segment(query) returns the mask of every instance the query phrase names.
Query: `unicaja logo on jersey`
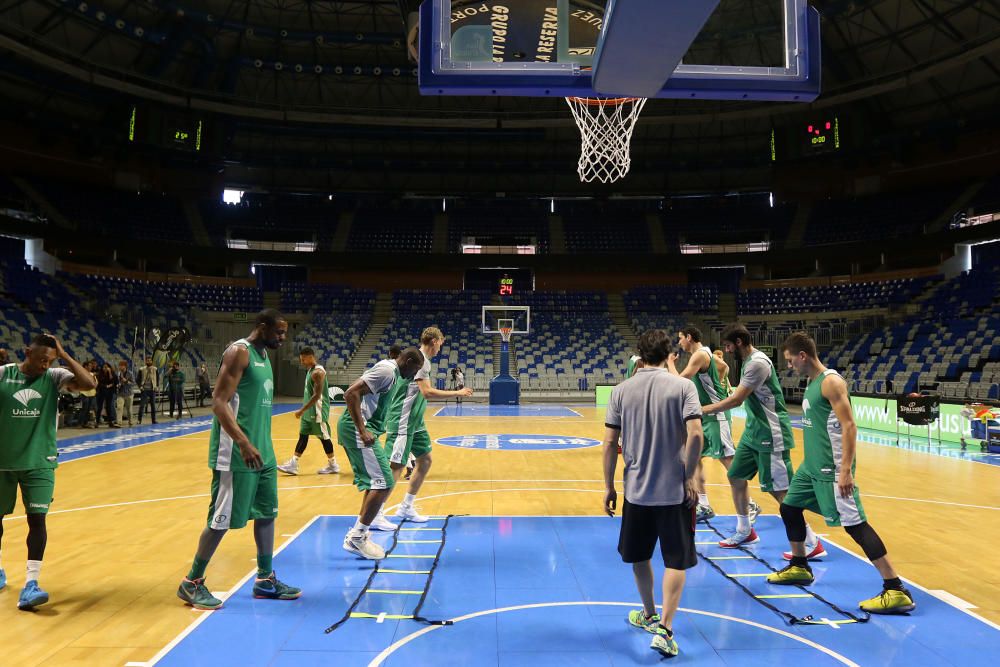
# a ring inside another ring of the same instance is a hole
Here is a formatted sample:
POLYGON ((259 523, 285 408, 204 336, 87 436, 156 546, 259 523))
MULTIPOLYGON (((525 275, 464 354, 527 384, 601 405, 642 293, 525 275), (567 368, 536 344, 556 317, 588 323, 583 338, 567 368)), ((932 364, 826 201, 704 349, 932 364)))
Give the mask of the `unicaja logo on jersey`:
POLYGON ((13 398, 25 408, 14 408, 12 411, 12 416, 22 418, 33 418, 38 417, 41 413, 39 409, 29 407, 30 402, 34 400, 43 398, 42 395, 33 389, 27 388, 14 393, 13 398))
POLYGON ((803 413, 802 422, 803 426, 809 427, 812 425, 809 416, 809 409, 810 405, 808 399, 804 399, 802 405, 803 413))
POLYGON ((270 406, 272 404, 273 388, 273 381, 270 379, 268 379, 263 383, 264 395, 262 398, 262 405, 270 406))

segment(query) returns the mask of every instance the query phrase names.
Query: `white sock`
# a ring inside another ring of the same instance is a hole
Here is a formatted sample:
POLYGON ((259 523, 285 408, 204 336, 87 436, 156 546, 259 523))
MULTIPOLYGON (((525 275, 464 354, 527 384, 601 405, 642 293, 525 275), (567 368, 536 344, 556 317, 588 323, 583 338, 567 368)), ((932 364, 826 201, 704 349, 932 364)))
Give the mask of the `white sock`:
POLYGON ((705 506, 709 506, 709 502, 708 498, 707 493, 698 493, 698 503, 705 506))
POLYGON ((26 563, 26 583, 38 580, 42 564, 42 560, 28 560, 26 563))
POLYGON ((368 532, 370 525, 363 524, 360 518, 359 518, 352 529, 352 531, 364 534, 368 532))
POLYGON ((328 461, 332 463, 336 463, 336 458, 335 454, 329 454, 328 457, 328 461))
POLYGON ((742 534, 750 532, 751 528, 748 515, 737 515, 737 532, 742 534))
POLYGON ((814 532, 812 528, 807 523, 806 528, 806 533, 805 544, 807 553, 815 547, 818 540, 818 536, 814 532))
POLYGON ((402 505, 407 506, 412 506, 416 498, 415 494, 407 493, 404 497, 402 505))
POLYGON ((295 454, 294 453, 292 459, 294 463, 297 463, 299 460, 299 455, 295 454))

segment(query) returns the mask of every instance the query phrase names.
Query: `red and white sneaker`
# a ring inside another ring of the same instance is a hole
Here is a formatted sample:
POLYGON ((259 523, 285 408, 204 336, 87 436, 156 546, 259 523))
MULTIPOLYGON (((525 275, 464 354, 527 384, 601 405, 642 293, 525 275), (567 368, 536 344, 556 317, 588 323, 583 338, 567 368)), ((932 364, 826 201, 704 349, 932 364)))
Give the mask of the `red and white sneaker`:
POLYGON ((718 543, 721 548, 736 548, 742 546, 746 546, 757 543, 760 539, 752 527, 748 533, 735 532, 734 534, 718 543))
MULTIPOLYGON (((807 560, 812 560, 824 558, 828 555, 821 541, 817 538, 814 548, 809 551, 806 556, 807 560)), ((791 561, 793 555, 791 551, 785 551, 783 554, 783 558, 788 561, 791 561)))

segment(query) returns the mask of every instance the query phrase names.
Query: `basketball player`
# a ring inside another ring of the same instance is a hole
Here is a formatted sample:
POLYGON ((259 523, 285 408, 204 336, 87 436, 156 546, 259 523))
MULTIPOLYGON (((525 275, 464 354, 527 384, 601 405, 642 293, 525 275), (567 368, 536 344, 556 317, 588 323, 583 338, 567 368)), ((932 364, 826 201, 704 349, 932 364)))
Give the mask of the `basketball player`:
MULTIPOLYGON (((415 466, 415 460, 413 454, 411 453, 407 462, 404 478, 406 480, 410 480, 415 466)), ((389 349, 388 358, 393 360, 397 358, 402 351, 402 347, 397 344, 392 344, 389 349)), ((395 526, 386 520, 385 520, 388 525, 395 526)), ((384 518, 383 515, 380 514, 380 518, 384 518)), ((378 523, 379 519, 376 520, 378 523)))
MULTIPOLYGON (((721 334, 723 347, 742 364, 741 381, 730 397, 703 407, 703 414, 716 414, 746 404, 747 415, 744 431, 728 471, 728 476, 737 510, 737 527, 735 533, 718 544, 725 548, 733 548, 758 542, 759 538, 749 520, 749 505, 748 480, 759 477, 760 490, 770 493, 780 504, 785 497, 793 471, 789 452, 794 446, 790 420, 776 372, 771 360, 767 355, 753 347, 750 333, 744 325, 736 323, 726 327, 721 334)), ((819 540, 807 525, 808 558, 821 558, 827 554, 819 540)))
POLYGON ((631 378, 639 368, 644 367, 644 363, 639 355, 633 354, 629 359, 626 370, 626 379, 631 378))
POLYGON ((430 326, 421 333, 420 349, 424 359, 422 367, 411 383, 398 381, 386 423, 387 436, 386 445, 394 478, 398 480, 411 454, 415 457, 414 471, 407 492, 396 513, 397 518, 419 523, 426 522, 429 518, 420 514, 414 506, 415 500, 431 466, 431 442, 424 420, 428 398, 451 398, 472 396, 472 388, 453 390, 439 390, 430 383, 431 359, 438 355, 445 340, 444 335, 438 327, 430 326))
POLYGON ((818 358, 815 342, 806 332, 795 332, 783 344, 783 355, 789 367, 809 379, 803 401, 804 461, 794 475, 780 510, 792 551, 791 564, 767 577, 768 583, 776 584, 809 585, 814 578, 806 557, 804 509, 823 515, 828 526, 841 526, 861 548, 883 578, 883 590, 879 595, 859 603, 860 609, 872 613, 904 613, 915 609, 914 601, 889 562, 886 548, 875 530, 868 524, 858 489, 854 482, 857 427, 855 423, 846 382, 836 371, 825 367, 818 358))
POLYGON ((197 609, 218 609, 223 602, 212 595, 205 584, 205 570, 227 531, 244 527, 250 519, 254 522, 253 532, 257 550, 257 575, 253 588, 255 598, 290 600, 300 597, 301 591, 278 580, 272 566, 274 538, 274 523, 278 510, 276 462, 271 435, 273 376, 267 350, 276 350, 283 344, 289 326, 282 315, 274 309, 265 309, 256 316, 254 329, 246 338, 235 341, 224 352, 212 401, 214 415, 209 444, 209 464, 213 471, 208 524, 202 532, 191 569, 178 588, 177 597, 197 609))
POLYGON ((303 347, 299 355, 300 363, 307 371, 305 379, 303 406, 293 414, 300 419, 300 432, 293 456, 286 463, 276 466, 279 471, 292 475, 298 475, 298 461, 306 449, 310 435, 319 437, 328 459, 327 465, 317 471, 318 474, 339 474, 340 468, 336 460, 329 425, 330 400, 328 378, 324 367, 317 363, 314 350, 310 347, 303 347))
MULTIPOLYGON (((21 363, 8 363, 0 367, 0 431, 4 434, 0 447, 0 539, 3 533, 2 518, 14 511, 18 487, 20 489, 28 526, 27 545, 26 579, 17 604, 19 609, 29 611, 49 601, 49 596, 38 584, 47 538, 46 516, 53 499, 57 456, 58 393, 94 389, 97 383, 93 375, 66 353, 57 339, 47 333, 33 336, 21 363), (65 362, 69 369, 51 365, 57 358, 65 362)), ((6 575, 0 563, 0 590, 6 586, 6 575)))
MULTIPOLYGON (((696 387, 701 405, 707 405, 718 402, 728 396, 722 383, 715 358, 701 342, 702 336, 701 331, 692 325, 678 332, 678 344, 690 357, 682 373, 677 371, 676 364, 679 354, 671 353, 668 357, 667 366, 670 373, 692 380, 696 387)), ((731 430, 731 414, 726 411, 710 416, 703 416, 704 448, 700 456, 713 458, 719 461, 728 472, 735 450, 731 430)), ((700 458, 695 479, 699 499, 696 513, 697 521, 706 521, 716 516, 710 505, 706 491, 703 464, 700 458)), ((753 526, 760 509, 752 499, 748 499, 750 522, 753 526)))
POLYGON ((397 359, 379 361, 348 388, 344 395, 346 407, 338 423, 338 440, 345 450, 354 472, 354 483, 364 494, 359 517, 354 526, 345 536, 343 548, 366 559, 377 560, 385 557, 384 548, 369 539, 369 531, 394 486, 394 477, 384 449, 377 443, 377 438, 383 433, 386 414, 392 399, 397 381, 402 377, 408 384, 424 365, 424 358, 420 350, 411 347, 403 350, 397 359))

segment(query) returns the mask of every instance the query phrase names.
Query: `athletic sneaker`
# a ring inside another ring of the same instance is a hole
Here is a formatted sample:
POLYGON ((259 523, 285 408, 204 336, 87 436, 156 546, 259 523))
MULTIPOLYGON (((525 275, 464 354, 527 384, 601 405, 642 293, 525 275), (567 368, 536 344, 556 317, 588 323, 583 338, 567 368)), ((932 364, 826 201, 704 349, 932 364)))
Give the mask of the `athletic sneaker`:
POLYGON ((196 609, 207 610, 212 610, 217 609, 222 606, 223 601, 213 596, 209 591, 205 585, 205 578, 191 580, 185 577, 181 583, 177 591, 177 596, 182 600, 196 609))
POLYGON ((278 470, 284 473, 291 475, 298 475, 298 465, 297 460, 293 457, 284 463, 276 466, 278 470))
POLYGON ((276 573, 274 571, 266 578, 256 578, 253 588, 253 595, 255 598, 268 599, 289 600, 298 599, 301 595, 301 590, 297 588, 289 586, 277 580, 276 573))
POLYGON ((713 518, 717 515, 709 505, 702 505, 698 504, 696 511, 696 522, 704 522, 713 518))
POLYGON ((380 510, 370 526, 371 530, 375 530, 389 532, 396 530, 398 526, 390 521, 386 518, 384 512, 380 510))
MULTIPOLYGON (((806 545, 807 551, 806 558, 810 560, 825 558, 828 555, 821 541, 817 538, 815 546, 810 550, 808 544, 806 545)), ((788 561, 792 560, 792 555, 791 551, 785 551, 783 554, 783 558, 788 561)))
POLYGON ((768 575, 767 580, 768 583, 780 585, 807 585, 813 583, 814 577, 811 571, 807 568, 790 564, 781 570, 768 575))
POLYGON ((317 471, 317 474, 323 475, 326 474, 335 474, 339 473, 341 469, 339 465, 335 459, 329 459, 327 465, 317 471))
POLYGON ((343 548, 348 551, 370 560, 380 560, 385 558, 385 550, 379 545, 371 540, 367 532, 363 533, 357 533, 352 529, 344 538, 343 548))
POLYGON ((414 505, 401 504, 398 508, 395 515, 398 519, 405 520, 415 523, 424 523, 428 521, 430 517, 419 514, 419 513, 414 505))
POLYGON ((749 520, 752 527, 755 523, 760 513, 761 509, 759 505, 753 500, 749 499, 748 503, 749 509, 749 520))
POLYGON ((734 534, 718 543, 721 548, 734 548, 754 544, 761 541, 752 526, 750 532, 746 533, 735 532, 734 534))
POLYGON ((31 611, 36 607, 44 604, 49 601, 49 594, 38 587, 37 581, 29 581, 21 591, 18 603, 18 609, 31 611))
POLYGON ((627 622, 632 626, 646 631, 652 633, 656 634, 656 626, 658 626, 661 619, 659 615, 655 613, 648 617, 645 614, 644 610, 639 609, 630 611, 627 616, 627 622))
POLYGON ((672 633, 668 634, 668 630, 658 623, 652 630, 654 636, 649 647, 665 657, 672 657, 678 655, 679 647, 672 633))
POLYGON ((4 570, 0 568, 0 589, 3 589, 6 585, 6 575, 4 570))
POLYGON ((905 588, 901 589, 885 589, 878 595, 870 599, 859 602, 859 608, 867 612, 875 614, 893 614, 906 613, 912 611, 916 606, 909 591, 905 588))

